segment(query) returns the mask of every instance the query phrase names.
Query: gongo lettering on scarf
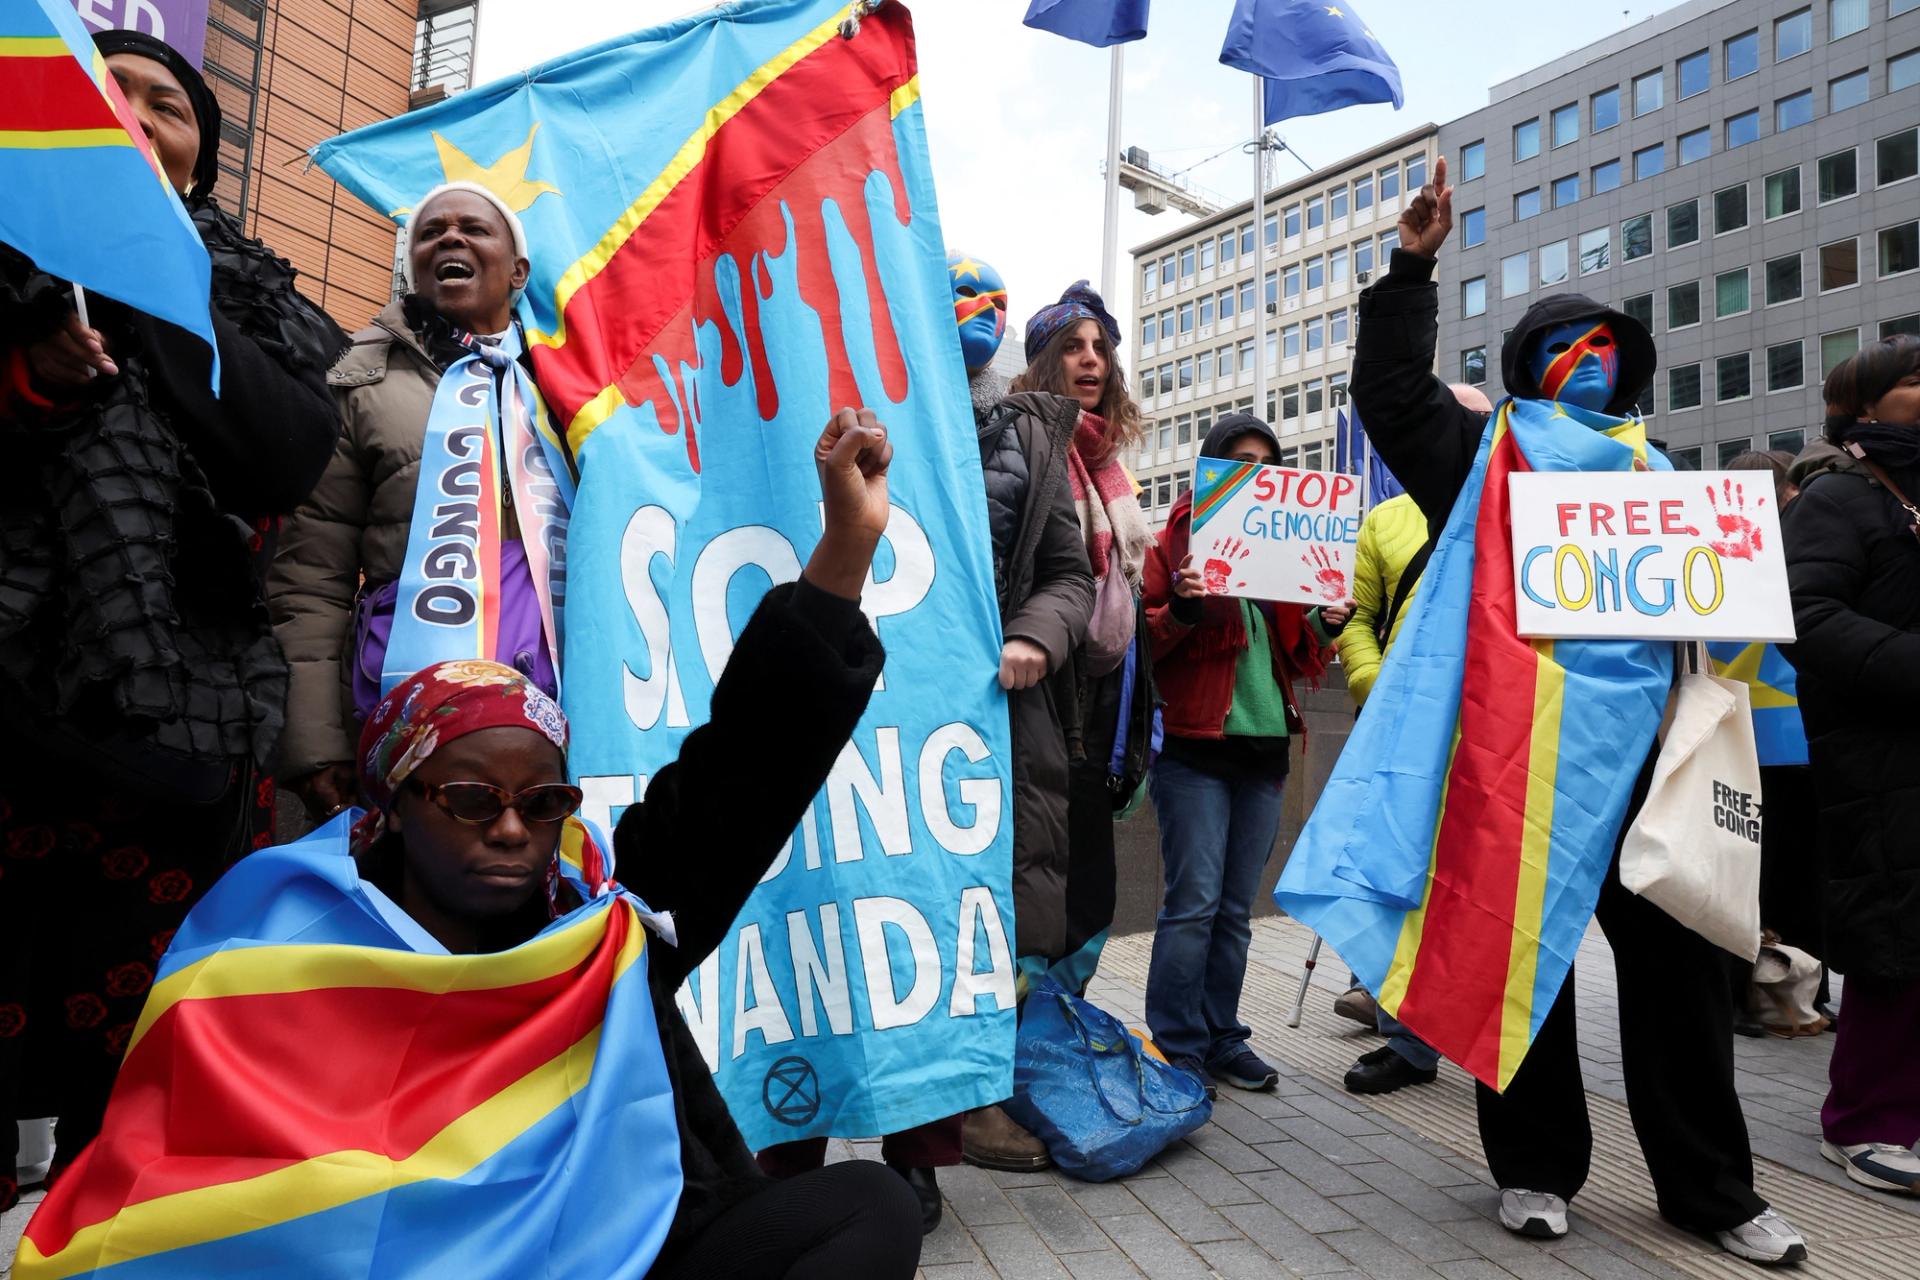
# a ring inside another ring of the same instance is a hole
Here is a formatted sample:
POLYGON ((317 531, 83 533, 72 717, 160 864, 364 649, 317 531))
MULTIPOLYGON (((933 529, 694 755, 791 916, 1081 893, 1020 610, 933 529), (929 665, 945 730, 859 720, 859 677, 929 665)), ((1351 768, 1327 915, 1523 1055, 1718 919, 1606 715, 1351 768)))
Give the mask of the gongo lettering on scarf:
POLYGON ((1517 630, 1523 637, 1790 641, 1794 634, 1772 487, 1762 472, 1528 472, 1510 477, 1510 510, 1517 630))

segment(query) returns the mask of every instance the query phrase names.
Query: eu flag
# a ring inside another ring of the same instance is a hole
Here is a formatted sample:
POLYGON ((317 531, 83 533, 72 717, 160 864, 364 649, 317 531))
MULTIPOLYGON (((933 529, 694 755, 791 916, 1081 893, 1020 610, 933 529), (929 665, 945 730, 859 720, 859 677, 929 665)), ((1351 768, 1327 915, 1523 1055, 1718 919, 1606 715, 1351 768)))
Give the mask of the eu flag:
MULTIPOLYGON (((133 120, 118 87, 72 6, 64 0, 32 0, 7 6, 0 20, 0 82, 12 87, 0 104, 0 188, 17 194, 0 201, 0 240, 33 260, 37 268, 189 330, 215 346, 209 311, 210 263, 204 246, 181 202, 163 176, 146 136, 133 120)), ((215 348, 213 382, 218 387, 218 354, 215 348)))
POLYGON ((1026 25, 1098 47, 1106 47, 1143 38, 1146 33, 1150 0, 1032 0, 1024 19, 1026 25))
POLYGON ((1369 507, 1376 505, 1406 491, 1366 440, 1363 426, 1356 410, 1350 405, 1338 413, 1335 442, 1336 448, 1336 470, 1349 474, 1367 474, 1365 491, 1369 507))
POLYGON ((1220 57, 1221 63, 1261 76, 1265 82, 1265 122, 1270 125, 1289 118, 1327 112, 1354 104, 1390 101, 1397 110, 1404 102, 1399 69, 1347 0, 1237 0, 1220 57))

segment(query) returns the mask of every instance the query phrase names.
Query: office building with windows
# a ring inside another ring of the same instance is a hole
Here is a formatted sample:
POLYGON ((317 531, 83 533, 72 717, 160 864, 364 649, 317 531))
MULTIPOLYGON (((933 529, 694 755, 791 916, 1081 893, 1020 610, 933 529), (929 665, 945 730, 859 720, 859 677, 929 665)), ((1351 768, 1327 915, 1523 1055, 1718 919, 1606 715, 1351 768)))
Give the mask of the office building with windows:
POLYGON ((1264 346, 1267 414, 1282 442, 1282 462, 1312 468, 1332 468, 1334 419, 1346 393, 1357 295, 1390 253, 1405 194, 1425 184, 1436 145, 1436 128, 1429 123, 1369 150, 1269 191, 1258 218, 1248 200, 1135 249, 1135 312, 1123 358, 1130 358, 1132 387, 1148 425, 1139 453, 1127 459, 1142 486, 1141 502, 1156 526, 1164 522, 1175 498, 1189 487, 1196 449, 1219 415, 1236 410, 1253 413, 1256 391, 1255 352, 1264 346))
POLYGON ((1501 340, 1527 307, 1544 293, 1575 291, 1614 305, 1649 325, 1660 355, 1659 377, 1641 406, 1654 435, 1682 460, 1711 470, 1745 449, 1797 448, 1820 430, 1823 376, 1866 342, 1920 325, 1920 0, 1694 0, 1490 89, 1490 106, 1439 127, 1454 186, 1454 230, 1441 256, 1439 375, 1499 389, 1501 340))

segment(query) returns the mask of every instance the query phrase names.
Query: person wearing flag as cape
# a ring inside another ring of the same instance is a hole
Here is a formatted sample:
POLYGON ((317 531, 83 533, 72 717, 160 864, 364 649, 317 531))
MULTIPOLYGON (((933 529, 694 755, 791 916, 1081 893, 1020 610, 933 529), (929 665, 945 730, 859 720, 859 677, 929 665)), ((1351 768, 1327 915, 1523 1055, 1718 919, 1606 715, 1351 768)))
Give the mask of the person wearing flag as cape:
POLYGON ((1510 331, 1501 358, 1507 393, 1489 422, 1459 405, 1432 371, 1437 335, 1435 257, 1453 224, 1445 158, 1402 214, 1387 275, 1362 294, 1351 394, 1378 454, 1433 523, 1434 549, 1403 633, 1275 891, 1278 903, 1322 934, 1375 992, 1381 1006, 1478 1079, 1479 1126, 1506 1228, 1550 1239, 1567 1232, 1567 1204, 1585 1182, 1593 1144, 1578 1056, 1572 960, 1595 915, 1613 948, 1619 987, 1620 1041, 1628 1102, 1662 1216, 1757 1264, 1791 1264, 1806 1258, 1805 1239, 1755 1191, 1749 1140, 1734 1083, 1727 957, 1619 882, 1619 844, 1651 780, 1659 726, 1675 673, 1671 645, 1639 641, 1531 641, 1516 634, 1508 477, 1517 472, 1669 469, 1634 410, 1658 363, 1650 334, 1630 316, 1578 295, 1558 294, 1533 304, 1510 331))
POLYGON ((565 539, 574 491, 573 467, 528 370, 513 309, 531 273, 526 231, 501 197, 473 182, 448 182, 426 193, 410 214, 403 268, 408 292, 353 337, 353 345, 329 375, 343 428, 335 455, 308 501, 288 521, 269 585, 276 631, 292 669, 281 771, 318 819, 339 811, 354 800, 353 741, 373 705, 396 681, 436 661, 459 658, 496 660, 520 670, 557 697, 566 575, 565 539))

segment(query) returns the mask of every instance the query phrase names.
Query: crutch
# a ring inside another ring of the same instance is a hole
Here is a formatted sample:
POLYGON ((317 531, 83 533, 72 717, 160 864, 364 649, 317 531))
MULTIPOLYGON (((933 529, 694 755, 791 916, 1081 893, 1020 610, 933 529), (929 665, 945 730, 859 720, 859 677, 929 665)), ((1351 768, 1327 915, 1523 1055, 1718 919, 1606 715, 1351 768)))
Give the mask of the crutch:
POLYGON ((1289 1028, 1298 1028, 1301 1024, 1305 999, 1322 945, 1322 937, 1315 933, 1305 961, 1295 1001, 1285 1024, 1289 1028))

